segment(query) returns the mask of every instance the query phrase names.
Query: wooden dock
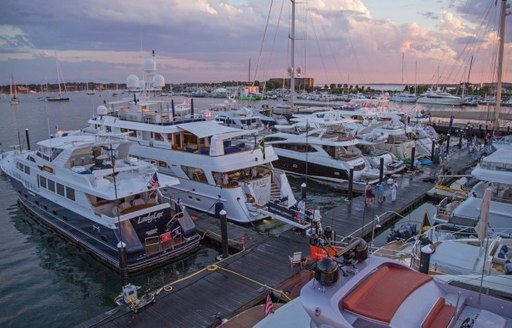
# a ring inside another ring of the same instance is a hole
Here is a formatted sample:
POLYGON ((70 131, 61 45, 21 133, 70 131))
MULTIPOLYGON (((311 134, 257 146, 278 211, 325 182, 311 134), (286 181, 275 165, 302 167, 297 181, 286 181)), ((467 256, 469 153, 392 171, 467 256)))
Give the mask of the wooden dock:
MULTIPOLYGON (((156 302, 141 309, 136 313, 125 306, 120 306, 80 324, 76 327, 215 327, 219 318, 230 318, 262 302, 269 292, 284 298, 297 293, 289 281, 293 279, 297 280, 296 275, 302 268, 290 266, 289 256, 294 252, 301 251, 304 256, 308 256, 309 238, 290 229, 275 236, 255 231, 251 226, 245 228, 229 223, 227 232, 230 239, 230 257, 206 267, 186 278, 174 281, 157 291, 156 302), (245 250, 241 250, 241 240, 243 236, 248 241, 245 250)), ((386 201, 382 204, 375 203, 371 206, 365 206, 364 197, 360 196, 348 201, 341 194, 339 206, 323 213, 322 225, 332 227, 339 236, 361 236, 367 238, 372 235, 376 216, 379 216, 382 229, 399 217, 396 213, 403 215, 424 201, 426 193, 434 184, 433 180, 439 167, 435 165, 396 178, 399 186, 397 200, 392 203, 388 190, 386 201)), ((220 225, 217 219, 196 214, 196 224, 204 237, 220 241, 220 225)), ((463 172, 471 159, 465 150, 451 153, 451 172, 463 172)))

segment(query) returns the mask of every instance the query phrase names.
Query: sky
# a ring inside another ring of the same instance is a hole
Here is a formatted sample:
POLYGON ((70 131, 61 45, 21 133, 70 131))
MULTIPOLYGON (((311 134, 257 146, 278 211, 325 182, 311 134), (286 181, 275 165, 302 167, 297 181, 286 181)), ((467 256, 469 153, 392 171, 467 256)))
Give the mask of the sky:
MULTIPOLYGON (((65 82, 105 82, 124 83, 130 73, 142 78, 144 61, 154 49, 158 73, 164 76, 166 83, 215 83, 225 81, 260 81, 288 77, 291 65, 291 0, 285 0, 66 0, 2 0, 0 26, 0 84, 8 84, 12 74, 17 84, 56 82, 58 67, 65 82)), ((336 83, 358 84, 371 83, 428 84, 469 82, 476 83, 496 81, 499 19, 501 0, 300 0, 295 6, 295 66, 302 77, 313 77, 317 85, 336 83)), ((512 82, 512 14, 506 18, 506 35, 503 81, 512 82)))

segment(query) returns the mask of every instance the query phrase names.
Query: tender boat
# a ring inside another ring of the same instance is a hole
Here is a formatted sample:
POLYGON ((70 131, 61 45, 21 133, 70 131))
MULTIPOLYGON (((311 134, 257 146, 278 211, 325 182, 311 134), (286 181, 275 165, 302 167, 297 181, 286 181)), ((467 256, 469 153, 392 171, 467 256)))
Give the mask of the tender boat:
POLYGON ((489 226, 501 236, 506 237, 512 237, 512 150, 508 149, 499 149, 490 155, 481 159, 480 163, 472 170, 471 175, 481 181, 473 187, 464 200, 452 200, 445 198, 438 204, 436 214, 433 220, 437 223, 449 223, 454 224, 460 227, 474 227, 477 223, 479 219, 482 200, 483 195, 486 188, 491 187, 492 193, 492 199, 490 203, 489 220, 489 226))
POLYGON ((0 166, 19 195, 19 203, 40 221, 75 244, 80 246, 111 267, 120 268, 118 243, 123 242, 126 246, 126 271, 131 272, 144 270, 188 254, 198 249, 200 238, 193 222, 182 205, 162 195, 161 188, 172 187, 180 182, 175 178, 158 174, 154 165, 129 156, 130 143, 115 136, 97 135, 79 135, 53 138, 38 142, 37 150, 29 151, 14 150, 2 153, 0 166))

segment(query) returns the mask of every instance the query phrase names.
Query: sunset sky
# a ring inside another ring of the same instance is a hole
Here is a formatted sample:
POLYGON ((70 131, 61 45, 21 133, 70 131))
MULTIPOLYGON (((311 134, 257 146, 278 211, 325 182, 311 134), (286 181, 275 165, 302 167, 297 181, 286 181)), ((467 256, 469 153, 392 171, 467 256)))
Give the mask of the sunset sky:
MULTIPOLYGON (((249 60, 251 64, 251 81, 287 77, 287 69, 290 65, 290 48, 291 0, 150 0, 146 1, 120 0, 3 0, 1 6, 2 18, 0 22, 0 84, 8 84, 12 72, 17 83, 54 83, 57 79, 55 54, 58 58, 65 83, 86 81, 124 83, 129 73, 142 76, 142 61, 155 49, 158 73, 164 76, 167 83, 241 81, 249 81, 249 60)), ((360 84, 367 83, 419 83, 456 83, 467 80, 470 62, 473 57, 470 81, 474 83, 495 81, 498 43, 499 13, 502 0, 303 0, 296 4, 296 27, 295 66, 301 68, 303 77, 314 77, 315 84, 336 83, 360 84)), ((506 18, 506 39, 504 67, 504 81, 512 82, 512 14, 506 18)))

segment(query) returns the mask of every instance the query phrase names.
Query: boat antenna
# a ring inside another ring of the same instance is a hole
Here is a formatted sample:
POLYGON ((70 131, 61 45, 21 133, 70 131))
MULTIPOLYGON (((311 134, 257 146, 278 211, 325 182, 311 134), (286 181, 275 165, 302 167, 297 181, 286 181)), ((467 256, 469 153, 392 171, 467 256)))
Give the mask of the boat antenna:
POLYGON ((110 158, 112 165, 112 175, 113 179, 114 189, 115 204, 117 209, 116 214, 117 212, 117 218, 119 231, 120 239, 121 243, 123 240, 122 235, 122 231, 120 223, 120 218, 118 196, 115 167, 115 161, 113 153, 112 143, 110 143, 109 146, 109 152, 110 158))
POLYGON ((501 109, 502 87, 503 59, 505 36, 505 21, 507 5, 507 0, 502 0, 501 8, 500 25, 500 29, 499 31, 500 35, 500 39, 498 57, 497 85, 496 96, 495 119, 495 131, 499 132, 499 118, 501 109))
POLYGON ((109 146, 109 150, 112 169, 112 174, 114 187, 114 191, 116 211, 119 233, 119 241, 117 246, 119 253, 119 266, 121 278, 121 284, 123 287, 127 285, 128 281, 126 266, 127 261, 126 260, 126 245, 123 240, 122 233, 122 229, 120 221, 120 210, 118 197, 116 177, 115 166, 115 159, 113 153, 112 143, 110 142, 109 146))

